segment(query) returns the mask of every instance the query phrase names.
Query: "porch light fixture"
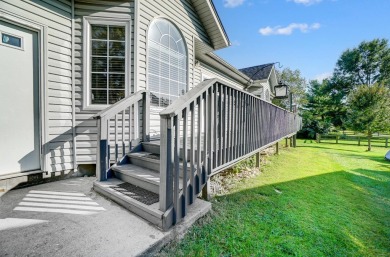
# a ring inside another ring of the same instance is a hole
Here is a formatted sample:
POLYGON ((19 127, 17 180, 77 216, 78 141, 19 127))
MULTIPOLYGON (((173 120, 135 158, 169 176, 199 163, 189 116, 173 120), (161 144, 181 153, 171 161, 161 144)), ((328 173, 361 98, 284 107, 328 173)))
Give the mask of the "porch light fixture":
POLYGON ((288 85, 285 84, 281 81, 279 81, 279 84, 274 87, 275 93, 275 97, 273 98, 279 99, 283 99, 288 98, 288 85))

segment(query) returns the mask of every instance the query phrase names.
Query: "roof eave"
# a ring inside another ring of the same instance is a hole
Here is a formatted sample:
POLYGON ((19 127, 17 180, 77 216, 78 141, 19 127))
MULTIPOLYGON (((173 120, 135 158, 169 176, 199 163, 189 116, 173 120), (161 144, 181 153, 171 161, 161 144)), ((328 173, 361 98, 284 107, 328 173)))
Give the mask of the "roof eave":
POLYGON ((212 43, 212 47, 215 51, 230 46, 231 44, 217 11, 212 1, 213 0, 193 0, 193 5, 197 12, 202 23, 209 35, 210 39, 212 43), (218 30, 211 33, 208 32, 217 26, 218 30))

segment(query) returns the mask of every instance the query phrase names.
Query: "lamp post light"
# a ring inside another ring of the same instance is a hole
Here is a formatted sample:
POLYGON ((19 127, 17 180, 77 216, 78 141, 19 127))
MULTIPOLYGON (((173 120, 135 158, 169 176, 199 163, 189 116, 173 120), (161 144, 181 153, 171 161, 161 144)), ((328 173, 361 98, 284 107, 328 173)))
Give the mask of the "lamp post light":
POLYGON ((283 99, 288 98, 288 85, 283 83, 282 81, 279 81, 278 86, 277 84, 274 88, 275 92, 275 97, 273 98, 279 99, 283 99))

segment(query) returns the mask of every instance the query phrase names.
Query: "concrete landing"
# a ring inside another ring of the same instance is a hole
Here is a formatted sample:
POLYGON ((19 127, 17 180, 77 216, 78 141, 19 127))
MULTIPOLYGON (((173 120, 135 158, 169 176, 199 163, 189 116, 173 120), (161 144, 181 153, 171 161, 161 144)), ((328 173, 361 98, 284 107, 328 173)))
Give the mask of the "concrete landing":
POLYGON ((189 211, 185 220, 167 232, 163 232, 153 225, 93 191, 92 186, 96 178, 73 178, 10 191, 0 198, 0 256, 129 256, 150 255, 172 240, 183 235, 192 224, 211 209, 211 204, 198 199, 189 211))

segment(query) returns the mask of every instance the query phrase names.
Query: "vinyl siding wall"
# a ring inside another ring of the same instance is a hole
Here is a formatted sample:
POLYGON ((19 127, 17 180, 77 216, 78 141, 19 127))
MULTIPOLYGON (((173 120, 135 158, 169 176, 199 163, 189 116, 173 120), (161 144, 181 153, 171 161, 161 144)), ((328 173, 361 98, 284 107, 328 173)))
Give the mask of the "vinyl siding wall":
POLYGON ((204 76, 211 79, 212 78, 216 78, 220 80, 220 81, 230 85, 235 86, 241 89, 243 89, 245 85, 226 74, 204 63, 200 62, 200 66, 195 69, 195 73, 194 80, 196 84, 201 82, 204 76))
POLYGON ((131 19, 130 51, 130 87, 129 91, 133 92, 134 86, 134 32, 134 1, 107 1, 77 0, 75 3, 75 97, 76 119, 76 134, 77 164, 96 163, 96 152, 97 132, 96 121, 92 119, 92 116, 98 112, 93 110, 83 110, 83 90, 88 90, 83 80, 83 37, 84 33, 83 28, 83 17, 121 18, 131 19))
POLYGON ((71 1, 65 0, 58 1, 40 0, 29 1, 27 0, 1 0, 0 5, 0 9, 27 20, 47 27, 47 35, 46 70, 47 84, 45 101, 47 110, 45 114, 47 119, 46 130, 47 135, 46 140, 49 160, 46 171, 60 171, 73 169, 72 106, 72 88, 71 35, 71 28, 72 24, 71 19, 71 1))

